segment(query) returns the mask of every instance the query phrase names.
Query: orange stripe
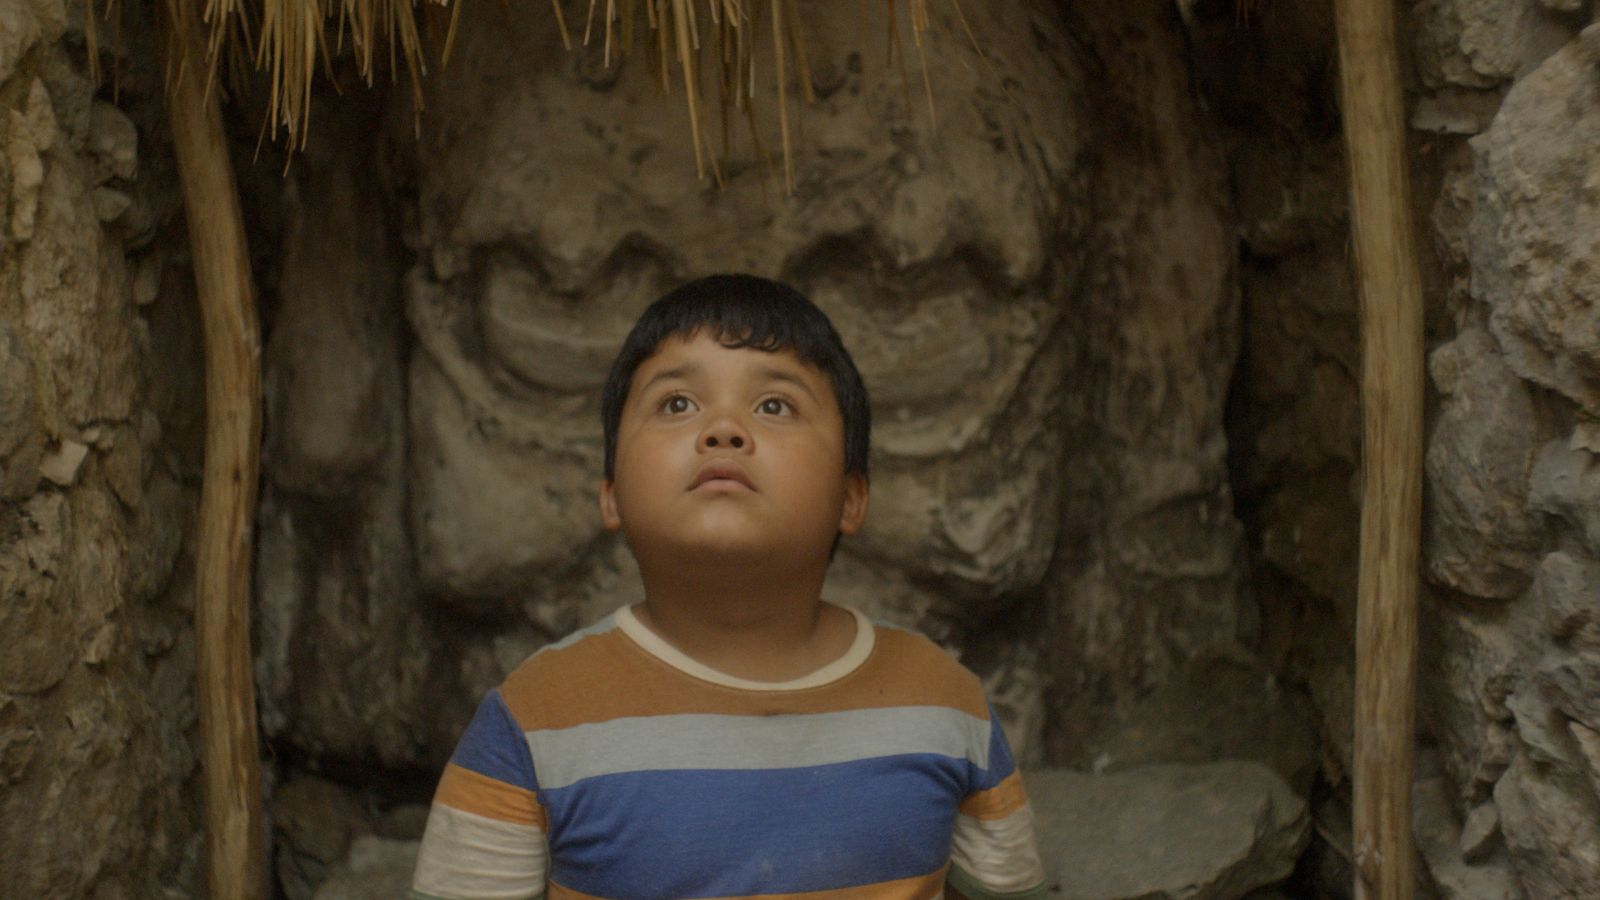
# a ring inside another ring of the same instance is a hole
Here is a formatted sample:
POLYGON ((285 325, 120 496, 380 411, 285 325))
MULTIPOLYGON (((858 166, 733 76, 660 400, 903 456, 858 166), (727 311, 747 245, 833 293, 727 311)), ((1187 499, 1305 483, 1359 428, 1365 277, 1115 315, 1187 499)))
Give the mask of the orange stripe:
MULTIPOLYGON (((855 887, 798 893, 749 895, 742 897, 717 898, 720 900, 812 900, 927 900, 942 892, 949 864, 927 875, 855 887)), ((547 900, 605 900, 598 897, 570 889, 551 881, 548 885, 547 900)))
POLYGON ((878 628, 873 653, 862 667, 840 681, 817 689, 775 692, 744 691, 700 681, 673 668, 645 651, 618 629, 592 635, 559 650, 540 652, 512 673, 502 686, 502 697, 524 731, 557 729, 618 718, 701 713, 761 716, 912 706, 947 706, 987 721, 988 707, 979 680, 928 639, 896 629, 878 628))
POLYGON ((1005 818, 1024 806, 1027 802, 1019 771, 1014 771, 993 788, 970 795, 962 801, 958 809, 958 813, 981 820, 990 821, 1005 818))
POLYGON ((548 830, 545 810, 533 792, 498 780, 452 763, 447 763, 434 798, 436 802, 455 809, 518 825, 533 825, 543 830, 548 830))

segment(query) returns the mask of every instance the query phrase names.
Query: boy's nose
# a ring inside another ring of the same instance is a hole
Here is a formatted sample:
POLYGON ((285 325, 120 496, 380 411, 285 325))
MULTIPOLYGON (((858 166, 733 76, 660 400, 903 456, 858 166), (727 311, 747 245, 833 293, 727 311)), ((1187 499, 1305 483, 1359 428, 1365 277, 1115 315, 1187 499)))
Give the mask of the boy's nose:
POLYGON ((738 421, 728 416, 722 416, 709 423, 700 436, 702 449, 718 449, 729 448, 741 451, 750 445, 750 436, 738 421))

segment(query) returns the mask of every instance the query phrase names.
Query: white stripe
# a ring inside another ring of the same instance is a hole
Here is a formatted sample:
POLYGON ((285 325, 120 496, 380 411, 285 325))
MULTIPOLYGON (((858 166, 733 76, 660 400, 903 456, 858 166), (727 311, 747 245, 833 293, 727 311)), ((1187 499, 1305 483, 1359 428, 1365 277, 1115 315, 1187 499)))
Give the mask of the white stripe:
POLYGON ((987 769, 991 727, 990 722, 944 706, 907 706, 799 715, 755 716, 688 714, 624 718, 526 734, 542 789, 558 789, 590 777, 639 771, 780 769, 825 765, 906 754, 925 753, 970 761, 980 769, 987 769))
POLYGON ((952 862, 968 875, 989 890, 999 893, 1016 892, 1037 886, 1045 878, 1035 842, 1034 821, 1031 806, 1025 805, 1004 818, 986 821, 965 815, 958 815, 952 839, 952 862))
POLYGON ((537 827, 504 822, 435 803, 431 808, 414 875, 413 890, 439 897, 467 897, 506 900, 534 897, 544 890, 549 856, 545 834, 537 827))
POLYGON ((723 686, 752 691, 793 691, 819 687, 838 681, 860 667, 871 654, 875 643, 875 631, 871 622, 857 610, 845 608, 855 619, 856 634, 851 645, 841 657, 806 675, 784 682, 767 682, 750 680, 726 674, 703 664, 674 647, 641 622, 631 607, 623 607, 614 614, 616 626, 644 650, 671 666, 698 679, 723 686))

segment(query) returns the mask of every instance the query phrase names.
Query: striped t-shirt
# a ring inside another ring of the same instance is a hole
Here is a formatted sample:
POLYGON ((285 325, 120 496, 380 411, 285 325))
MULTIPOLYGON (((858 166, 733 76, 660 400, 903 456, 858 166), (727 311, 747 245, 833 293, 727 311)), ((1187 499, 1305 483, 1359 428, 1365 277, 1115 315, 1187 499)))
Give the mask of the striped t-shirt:
POLYGON ((795 897, 922 900, 940 895, 947 880, 970 898, 1043 896, 1042 872, 1033 839, 1032 817, 1009 746, 976 678, 930 641, 904 630, 872 625, 857 611, 857 636, 845 656, 804 678, 778 684, 746 681, 711 670, 665 643, 626 609, 533 655, 484 699, 441 777, 419 855, 414 898, 704 898, 795 897))

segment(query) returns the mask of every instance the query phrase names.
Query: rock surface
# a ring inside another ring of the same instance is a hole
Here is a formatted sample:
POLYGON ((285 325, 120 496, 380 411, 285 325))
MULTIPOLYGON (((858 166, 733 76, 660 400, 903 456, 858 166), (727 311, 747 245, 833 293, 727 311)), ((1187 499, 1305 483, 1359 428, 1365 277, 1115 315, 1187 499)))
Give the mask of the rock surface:
MULTIPOLYGON (((7 897, 192 897, 200 838, 194 793, 192 580, 184 550, 198 492, 191 466, 198 449, 185 425, 196 413, 176 412, 198 380, 191 298, 180 290, 133 303, 133 272, 163 259, 161 246, 180 246, 186 237, 161 198, 177 192, 168 148, 151 136, 166 131, 155 59, 125 61, 116 102, 96 98, 83 54, 82 11, 59 0, 10 0, 0 4, 0 882, 7 897), (114 216, 104 201, 120 196, 114 216)), ((150 35, 146 9, 127 8, 122 31, 128 46, 142 46, 150 35)), ((175 266, 172 283, 192 282, 189 270, 175 266)))
POLYGON ((1239 222, 1242 346, 1227 410, 1231 486, 1250 546, 1253 588, 1261 609, 1259 648, 1285 685, 1309 693, 1316 707, 1323 778, 1337 784, 1351 756, 1353 649, 1341 636, 1354 632, 1360 438, 1358 312, 1347 237, 1348 189, 1338 114, 1337 52, 1331 3, 1265 5, 1250 11, 1250 28, 1240 28, 1227 5, 1197 5, 1190 25, 1197 76, 1223 139, 1239 222))
POLYGON ((358 798, 349 790, 327 780, 313 777, 300 777, 273 792, 270 814, 274 835, 275 872, 280 889, 287 900, 308 900, 351 853, 352 845, 373 830, 358 798))
POLYGON ((1437 418, 1427 447, 1426 470, 1435 500, 1427 506, 1430 535, 1426 570, 1433 580, 1478 597, 1514 597, 1527 587, 1542 538, 1542 521, 1529 506, 1529 479, 1538 447, 1526 424, 1534 415, 1533 399, 1525 384, 1504 364, 1491 337, 1482 330, 1468 329, 1430 355, 1429 366, 1433 384, 1447 398, 1437 418))
POLYGON ((1135 769, 1159 762, 1204 763, 1225 760, 1251 760, 1270 767, 1300 796, 1309 795, 1319 761, 1313 710, 1304 695, 1289 689, 1257 663, 1216 658, 1197 661, 1182 677, 1140 699, 1114 727, 1093 763, 1097 773, 1135 769))
MULTIPOLYGON (((1450 785, 1444 777, 1434 776, 1417 781, 1413 791, 1413 829, 1418 851, 1423 862, 1428 880, 1439 900, 1523 900, 1525 895, 1502 845, 1497 842, 1491 847, 1477 846, 1470 854, 1464 845, 1470 839, 1452 809, 1450 785)), ((1498 813, 1491 802, 1474 809, 1474 815, 1481 819, 1480 810, 1497 819, 1498 813)), ((1468 817, 1467 828, 1472 828, 1473 818, 1468 817)))
POLYGON ((1600 139, 1600 85, 1595 81, 1596 58, 1581 42, 1571 42, 1511 88, 1490 130, 1474 139, 1479 189, 1471 229, 1473 294, 1489 311, 1489 326, 1504 349, 1505 362, 1522 377, 1563 394, 1591 416, 1600 415, 1600 322, 1600 248, 1584 236, 1600 226, 1600 186, 1590 150, 1600 139))
POLYGON ((1452 214, 1437 219, 1443 239, 1471 276, 1455 313, 1461 328, 1453 341, 1434 352, 1430 375, 1442 398, 1428 454, 1430 515, 1426 549, 1430 578, 1440 586, 1427 608, 1422 713, 1438 742, 1447 783, 1428 789, 1444 792, 1458 847, 1439 833, 1424 850, 1437 881, 1454 896, 1501 895, 1504 872, 1514 873, 1517 891, 1528 897, 1588 897, 1600 890, 1600 793, 1584 738, 1600 719, 1594 686, 1600 676, 1600 643, 1594 639, 1595 598, 1600 596, 1600 519, 1594 417, 1600 410, 1600 292, 1593 241, 1584 235, 1600 222, 1600 195, 1592 146, 1600 128, 1599 56, 1584 38, 1568 41, 1516 75, 1490 127, 1470 141, 1469 191, 1455 191, 1452 214), (1489 859, 1498 874, 1486 875, 1467 861, 1489 859))
MULTIPOLYGON (((1443 897, 1589 896, 1598 790, 1586 741, 1600 712, 1592 688, 1600 674, 1593 610, 1600 593, 1596 418, 1600 384, 1596 233, 1600 206, 1594 149, 1600 120, 1600 30, 1571 2, 1439 0, 1414 6, 1406 22, 1417 79, 1407 85, 1412 121, 1416 202, 1432 228, 1421 249, 1427 298, 1430 399, 1422 553, 1428 584, 1422 609, 1419 716, 1438 747, 1443 776, 1429 782, 1419 836, 1436 888, 1443 897)), ((1323 721, 1323 779, 1342 782, 1350 760, 1353 647, 1329 636, 1353 634, 1359 445, 1357 303, 1348 272, 1330 8, 1313 4, 1257 9, 1247 30, 1197 4, 1191 15, 1199 76, 1228 130, 1243 240, 1245 345, 1230 422, 1236 493, 1260 566, 1255 584, 1263 603, 1264 650, 1289 682, 1308 686, 1323 721), (1322 147, 1321 163, 1305 160, 1308 147, 1322 147)))
POLYGON ((1053 892, 1080 900, 1231 900, 1288 877, 1310 834, 1308 807, 1274 772, 1258 763, 1231 761, 1198 765, 1158 765, 1098 776, 1063 770, 1034 770, 1023 775, 1037 818, 1041 854, 1053 892))
POLYGON ((312 900, 386 900, 406 896, 409 892, 420 842, 389 839, 370 835, 356 838, 347 857, 316 890, 312 900))

